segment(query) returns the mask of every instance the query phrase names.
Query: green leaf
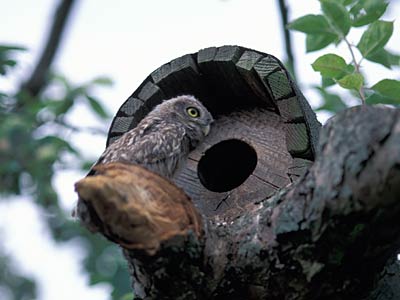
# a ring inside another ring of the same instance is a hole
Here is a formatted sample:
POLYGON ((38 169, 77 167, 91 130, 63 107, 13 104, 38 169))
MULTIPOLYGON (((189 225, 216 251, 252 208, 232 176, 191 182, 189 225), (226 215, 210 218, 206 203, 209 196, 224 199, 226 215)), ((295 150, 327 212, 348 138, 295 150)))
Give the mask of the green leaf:
POLYGON ((310 14, 301 17, 288 24, 288 28, 292 30, 294 30, 302 32, 309 34, 317 34, 333 32, 333 31, 330 26, 327 19, 322 15, 314 15, 310 14))
POLYGON ((336 81, 331 78, 329 78, 322 76, 321 79, 321 86, 324 88, 335 85, 336 83, 336 81))
POLYGON ((53 163, 57 158, 58 156, 58 152, 56 147, 50 144, 46 144, 40 146, 35 149, 35 153, 34 158, 36 161, 47 162, 53 163))
POLYGON ((132 300, 134 297, 133 293, 128 293, 124 295, 119 299, 122 300, 132 300))
POLYGON ((106 77, 98 77, 94 79, 90 82, 93 84, 105 86, 111 86, 113 85, 113 81, 110 78, 106 77))
POLYGON ((108 114, 98 100, 91 96, 87 95, 86 96, 87 98, 91 107, 96 114, 100 117, 104 119, 106 119, 110 116, 108 114))
POLYGON ((59 116, 64 114, 68 112, 73 106, 74 104, 74 99, 70 97, 65 97, 64 99, 60 100, 56 99, 56 100, 49 99, 45 101, 46 107, 49 111, 53 112, 55 116, 59 116))
POLYGON ((346 89, 360 90, 361 86, 362 87, 364 80, 363 76, 359 73, 354 73, 345 76, 339 80, 338 79, 338 84, 342 87, 346 89))
POLYGON ((43 139, 38 140, 39 144, 42 145, 46 146, 51 145, 51 147, 53 147, 56 152, 64 151, 64 150, 76 155, 76 156, 80 156, 80 154, 70 143, 59 137, 50 135, 42 138, 43 139))
POLYGON ((325 89, 321 88, 318 87, 317 89, 320 93, 323 99, 323 104, 319 107, 315 109, 318 111, 324 110, 336 113, 347 108, 347 106, 338 95, 331 93, 327 92, 325 89))
POLYGON ((341 4, 336 1, 330 0, 320 0, 322 10, 327 17, 338 32, 345 36, 347 35, 351 27, 351 21, 350 16, 345 6, 341 4))
POLYGON ((331 33, 326 33, 324 34, 307 34, 306 39, 306 50, 307 52, 311 52, 319 50, 324 48, 330 44, 334 42, 339 38, 338 35, 331 33))
POLYGON ((1 60, 0 58, 0 75, 5 75, 7 72, 8 71, 16 65, 18 63, 14 60, 9 59, 7 60, 1 60))
POLYGON ((345 6, 349 5, 356 1, 359 1, 357 0, 338 0, 338 2, 345 6))
POLYGON ((357 27, 363 26, 371 23, 379 19, 383 15, 387 8, 388 4, 385 0, 360 0, 351 8, 350 13, 353 19, 352 22, 352 26, 357 27))
POLYGON ((17 51, 21 51, 25 50, 25 48, 17 46, 9 45, 0 45, 0 75, 6 75, 7 71, 8 71, 18 63, 15 60, 11 58, 12 56, 12 52, 17 51))
POLYGON ((392 66, 400 65, 400 55, 398 54, 391 53, 391 52, 382 48, 383 49, 378 50, 371 54, 366 57, 367 60, 380 64, 390 69, 391 69, 392 66))
POLYGON ((71 84, 70 83, 66 77, 60 74, 56 74, 52 73, 50 75, 51 80, 55 82, 59 83, 65 88, 66 92, 70 91, 72 88, 71 84))
POLYGON ((312 65, 313 69, 316 71, 320 72, 322 76, 330 78, 334 78, 343 74, 343 72, 346 72, 347 65, 344 59, 341 57, 335 54, 327 54, 318 58, 312 65))
POLYGON ((400 64, 400 54, 389 52, 391 51, 384 50, 386 53, 388 57, 389 63, 393 66, 399 66, 400 64))
POLYGON ((0 52, 18 51, 25 51, 28 49, 26 48, 21 46, 11 45, 0 45, 0 52))
POLYGON ((80 169, 84 171, 89 171, 93 166, 96 160, 94 159, 92 160, 88 160, 82 161, 80 165, 80 169))
POLYGON ((17 63, 15 60, 2 58, 0 56, 0 75, 6 75, 7 72, 14 67, 17 63))
POLYGON ((376 21, 371 24, 368 28, 363 34, 357 46, 361 53, 362 53, 363 57, 367 57, 371 55, 375 52, 383 48, 390 38, 393 32, 393 22, 380 21, 376 21))
POLYGON ((354 73, 355 69, 355 66, 351 63, 349 64, 348 64, 346 68, 346 72, 345 72, 346 74, 343 74, 343 76, 347 74, 350 74, 354 73))
POLYGON ((6 60, 1 62, 1 63, 10 67, 12 67, 16 66, 17 62, 17 61, 10 59, 6 60))
POLYGON ((377 93, 374 93, 372 94, 366 98, 366 103, 371 105, 376 104, 383 104, 396 105, 400 105, 400 102, 397 100, 387 97, 381 95, 377 93))
POLYGON ((383 79, 370 88, 383 96, 391 99, 397 102, 398 103, 400 103, 400 81, 396 80, 388 79, 383 79))

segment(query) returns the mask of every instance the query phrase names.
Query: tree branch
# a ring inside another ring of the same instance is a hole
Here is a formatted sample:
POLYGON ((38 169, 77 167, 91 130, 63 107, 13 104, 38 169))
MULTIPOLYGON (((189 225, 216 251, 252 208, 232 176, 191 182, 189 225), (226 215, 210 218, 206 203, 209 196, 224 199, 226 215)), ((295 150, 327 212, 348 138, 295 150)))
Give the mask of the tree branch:
POLYGON ((381 107, 356 107, 338 115, 321 130, 318 158, 309 172, 295 187, 277 200, 278 204, 273 210, 269 232, 274 235, 278 245, 274 250, 283 267, 271 277, 276 289, 281 289, 281 293, 289 294, 296 299, 362 299, 370 293, 376 274, 383 268, 385 261, 394 256, 398 247, 397 241, 400 234, 400 226, 398 219, 400 212, 400 205, 398 198, 400 191, 400 125, 399 110, 381 107), (276 281, 275 278, 285 278, 285 282, 276 281), (294 284, 299 290, 293 289, 294 284))
POLYGON ((376 276, 375 280, 376 282, 376 286, 372 292, 366 300, 394 300, 399 299, 400 295, 400 266, 399 262, 395 256, 389 259, 382 272, 376 276))
POLYGON ((291 37, 290 32, 287 27, 289 21, 288 18, 288 7, 285 2, 285 0, 278 0, 278 4, 279 8, 281 23, 285 43, 286 57, 286 64, 293 77, 296 78, 295 63, 294 54, 293 54, 291 37))
MULTIPOLYGON (((91 219, 95 221, 94 231, 99 231, 110 238, 109 232, 117 228, 123 234, 111 239, 124 247, 134 284, 134 289, 139 299, 348 299, 362 299, 381 290, 373 288, 373 283, 381 279, 380 271, 388 260, 396 255, 400 233, 400 203, 397 198, 400 193, 400 110, 383 107, 360 106, 348 110, 332 119, 322 130, 317 158, 313 166, 299 181, 260 203, 249 203, 241 217, 228 223, 219 221, 218 216, 203 220, 205 235, 201 238, 192 231, 161 241, 159 249, 150 253, 128 245, 127 240, 133 241, 142 235, 133 234, 134 227, 125 229, 122 224, 144 210, 139 208, 130 218, 126 209, 110 209, 108 203, 117 203, 106 194, 117 195, 122 208, 126 205, 123 189, 132 188, 132 181, 137 185, 143 175, 130 172, 120 177, 122 181, 105 194, 108 180, 91 189, 89 198, 80 190, 80 217, 90 229, 91 219), (93 207, 106 208, 94 210, 103 212, 107 218, 84 218, 93 214, 93 207), (134 176, 135 180, 122 183, 130 176, 134 176)), ((172 206, 181 209, 173 204, 164 212, 158 209, 157 213, 169 218, 172 206)), ((187 219, 185 215, 193 210, 185 208, 176 220, 187 219)), ((145 182, 150 183, 152 189, 158 186, 151 175, 145 182)), ((143 241, 148 242, 150 234, 145 234, 143 241)), ((173 186, 168 184, 168 189, 175 190, 173 186)), ((181 196, 170 199, 186 198, 181 196)))
POLYGON ((71 9, 75 1, 73 0, 61 0, 56 10, 48 37, 47 37, 44 49, 40 57, 38 62, 28 80, 22 84, 21 90, 27 91, 29 95, 33 97, 37 96, 47 83, 47 78, 49 70, 58 49, 65 30, 65 26, 71 11, 71 9))

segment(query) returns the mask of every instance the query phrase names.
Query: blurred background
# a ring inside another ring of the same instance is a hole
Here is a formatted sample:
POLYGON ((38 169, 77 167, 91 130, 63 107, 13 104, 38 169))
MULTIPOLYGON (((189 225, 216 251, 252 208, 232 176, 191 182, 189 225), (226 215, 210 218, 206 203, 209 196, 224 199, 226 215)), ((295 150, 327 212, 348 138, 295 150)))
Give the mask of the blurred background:
MULTIPOLYGON (((51 300, 76 299, 117 300, 132 299, 127 269, 119 249, 99 236, 90 234, 70 216, 76 201, 73 184, 85 175, 88 169, 104 150, 107 130, 118 108, 153 70, 172 59, 210 46, 239 45, 272 54, 290 65, 304 94, 318 113, 319 120, 323 123, 333 114, 346 106, 326 106, 327 97, 314 87, 320 83, 320 75, 312 70, 311 64, 321 53, 306 53, 303 34, 297 33, 291 34, 290 50, 285 43, 282 16, 288 14, 289 21, 306 14, 319 13, 320 7, 318 0, 297 1, 253 0, 115 0, 87 0, 83 1, 63 0, 8 1, 0 0, 0 17, 2 26, 0 32, 0 300, 32 299, 51 300), (286 3, 286 10, 279 6, 286 3)), ((399 66, 390 69, 365 61, 366 79, 372 84, 382 77, 399 78, 399 66)), ((400 14, 400 1, 391 1, 384 20, 395 20, 400 14)), ((399 24, 395 21, 394 38, 388 43, 388 49, 394 50, 399 39, 399 24)), ((341 45, 323 51, 338 53, 351 60, 348 50, 341 45)), ((347 105, 359 104, 351 95, 336 91, 330 95, 348 98, 347 105)), ((355 30, 348 38, 356 44, 362 32, 355 30)))

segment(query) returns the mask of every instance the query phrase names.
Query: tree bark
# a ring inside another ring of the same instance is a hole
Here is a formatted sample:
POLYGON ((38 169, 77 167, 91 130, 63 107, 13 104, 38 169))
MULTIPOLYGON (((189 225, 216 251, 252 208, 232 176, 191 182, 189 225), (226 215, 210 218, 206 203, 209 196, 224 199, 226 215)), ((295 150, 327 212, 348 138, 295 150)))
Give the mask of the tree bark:
POLYGON ((400 157, 400 110, 380 106, 362 106, 352 108, 332 118, 322 129, 315 163, 300 180, 271 197, 257 203, 248 203, 245 214, 228 223, 215 218, 203 219, 205 236, 199 239, 192 233, 179 236, 161 244, 161 248, 152 256, 139 249, 123 249, 130 267, 136 299, 324 299, 399 299, 399 285, 392 282, 398 268, 393 261, 399 248, 398 239, 400 235, 400 157), (386 261, 392 262, 383 271, 386 261))
POLYGON ((376 282, 374 290, 370 294, 366 300, 392 300, 399 299, 400 295, 400 264, 397 258, 395 256, 390 258, 384 268, 379 275, 376 276, 376 282))

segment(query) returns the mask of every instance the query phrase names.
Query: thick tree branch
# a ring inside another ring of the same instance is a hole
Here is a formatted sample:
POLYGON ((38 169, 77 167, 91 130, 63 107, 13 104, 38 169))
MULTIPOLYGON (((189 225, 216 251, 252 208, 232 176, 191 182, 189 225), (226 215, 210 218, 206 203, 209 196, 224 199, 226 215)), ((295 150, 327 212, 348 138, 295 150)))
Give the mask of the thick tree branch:
MULTIPOLYGON (((140 299, 345 299, 364 299, 377 293, 383 289, 376 288, 373 292, 374 282, 385 282, 379 274, 388 259, 393 259, 399 247, 400 227, 398 220, 400 213, 400 203, 398 198, 400 193, 400 111, 392 108, 363 106, 350 109, 334 117, 322 130, 317 158, 310 170, 296 183, 282 190, 274 196, 257 203, 249 203, 241 217, 229 222, 219 221, 218 216, 204 221, 205 238, 200 238, 191 232, 163 241, 158 251, 150 255, 138 249, 130 249, 122 243, 131 270, 135 292, 140 299)), ((107 228, 114 223, 100 225, 107 228)))
POLYGON ((389 260, 383 270, 376 277, 376 287, 366 300, 396 300, 400 298, 400 266, 399 262, 395 256, 389 260))
POLYGON ((400 225, 398 221, 400 210, 398 199, 400 192, 400 119, 398 110, 380 107, 357 107, 337 116, 326 125, 320 135, 320 148, 316 162, 305 177, 292 189, 279 198, 271 216, 271 224, 265 232, 270 232, 278 246, 274 251, 284 267, 271 277, 277 289, 281 288, 281 293, 299 299, 314 299, 339 297, 337 299, 363 299, 372 288, 376 273, 381 270, 386 260, 395 255, 398 248, 397 240, 400 235, 400 225), (276 281, 275 278, 285 278, 285 281, 276 281), (290 286, 302 287, 297 290, 290 286))
POLYGON ((65 27, 73 5, 75 1, 73 0, 61 0, 55 13, 49 34, 46 40, 44 48, 38 62, 28 80, 22 85, 21 90, 28 92, 29 96, 36 97, 46 84, 49 70, 59 47, 62 38, 65 31, 65 27))

